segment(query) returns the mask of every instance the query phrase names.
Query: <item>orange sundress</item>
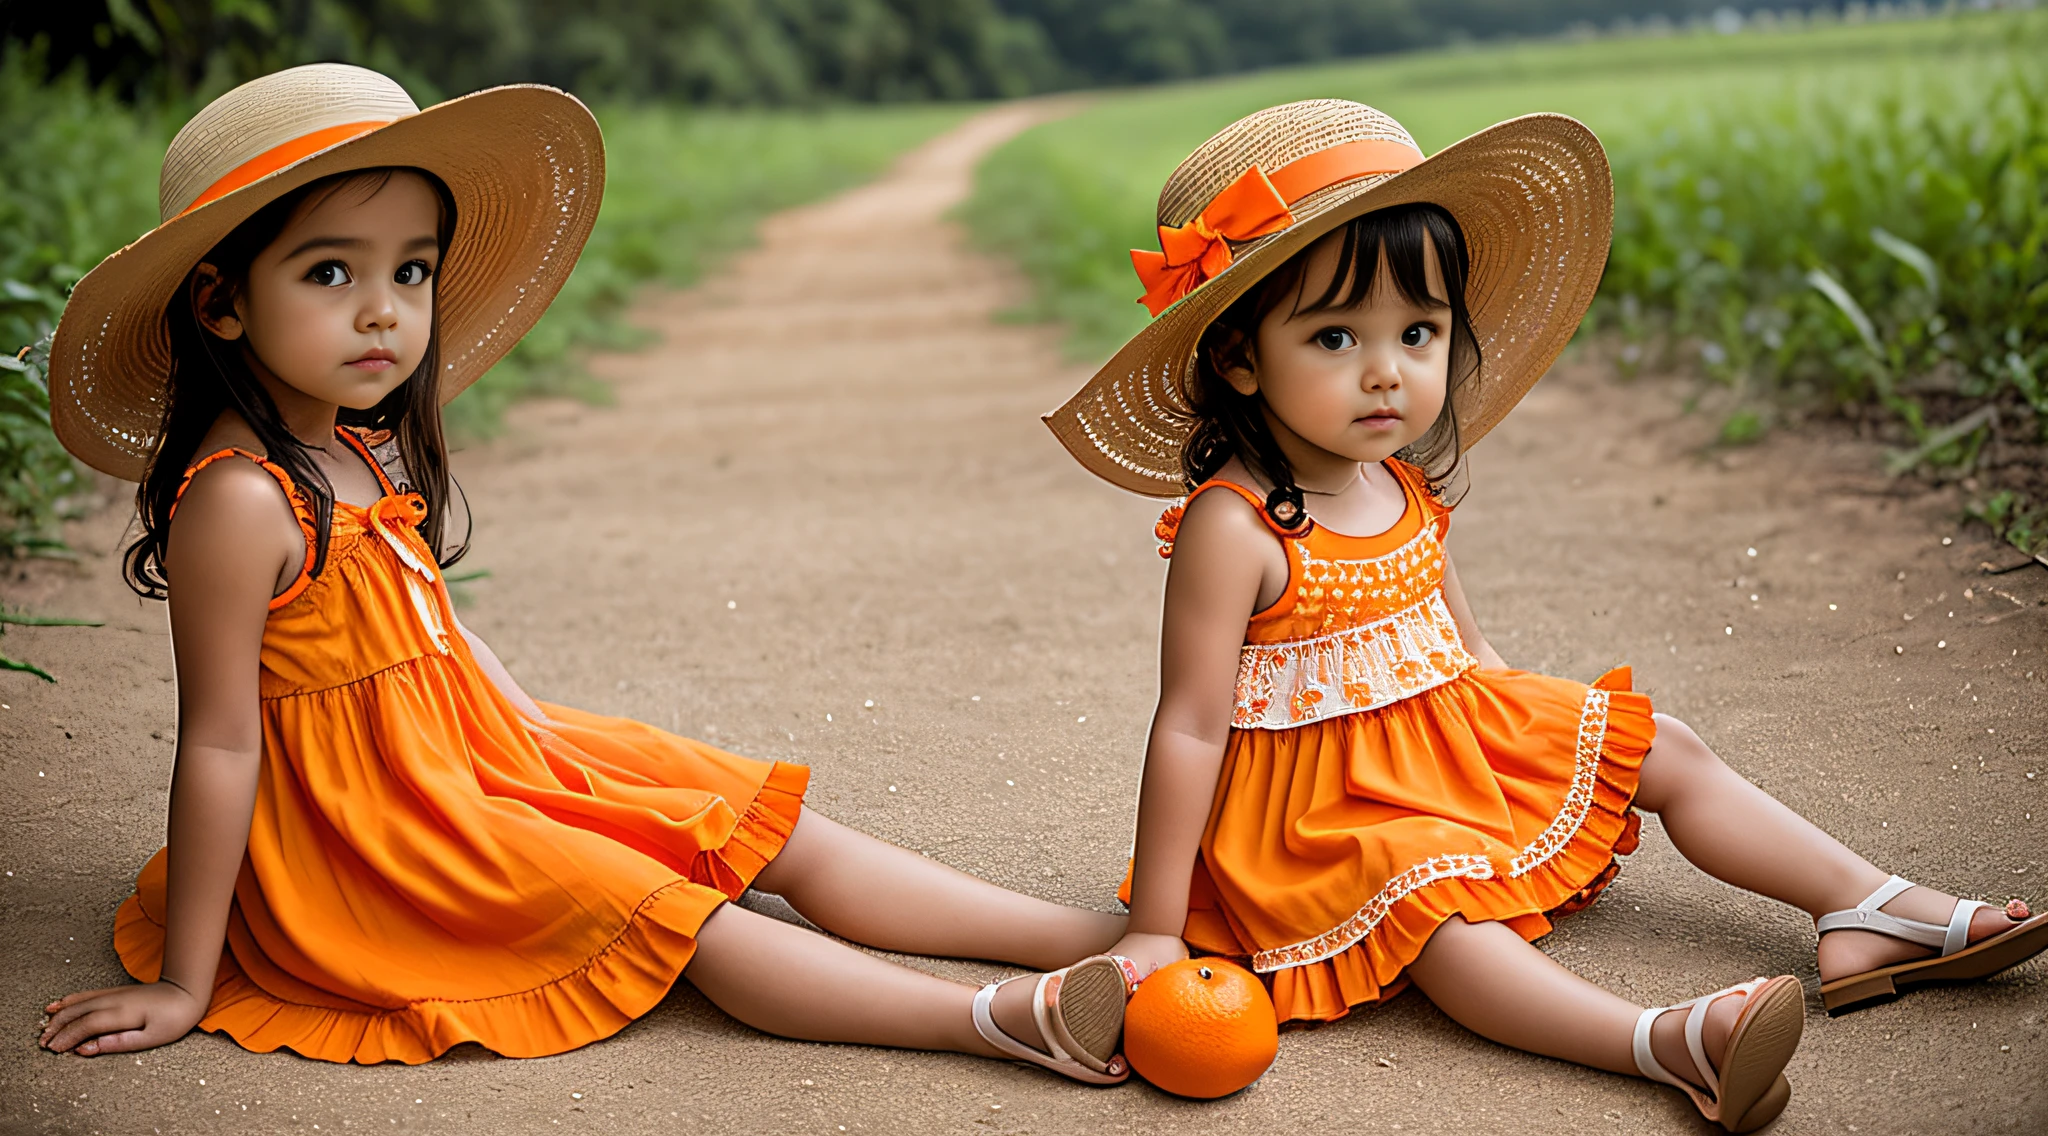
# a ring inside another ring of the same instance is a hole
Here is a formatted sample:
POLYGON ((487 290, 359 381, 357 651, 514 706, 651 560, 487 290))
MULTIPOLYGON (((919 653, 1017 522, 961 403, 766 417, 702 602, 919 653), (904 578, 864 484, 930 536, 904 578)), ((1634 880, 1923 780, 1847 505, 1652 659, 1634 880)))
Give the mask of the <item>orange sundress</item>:
MULTIPOLYGON (((1250 620, 1242 652, 1232 731, 1195 869, 1185 939, 1195 952, 1243 958, 1269 982, 1280 1020, 1328 1021, 1403 988, 1402 974, 1443 920, 1502 921, 1532 941, 1550 930, 1549 918, 1587 905, 1617 872, 1613 857, 1634 850, 1640 820, 1629 807, 1655 730, 1648 697, 1630 691, 1628 670, 1617 668, 1590 686, 1524 671, 1481 668, 1464 646, 1442 593, 1450 509, 1438 502, 1415 467, 1388 461, 1408 500, 1401 521, 1378 537, 1351 537, 1317 526, 1282 538, 1290 566, 1286 593, 1250 620)), ((1195 491, 1235 490, 1265 517, 1261 495, 1214 479, 1195 491)), ((1179 515, 1171 509, 1159 527, 1168 556, 1179 515)))
MULTIPOLYGON (((547 705, 548 726, 528 722, 481 671, 458 629, 433 555, 416 532, 424 502, 393 487, 359 437, 340 434, 377 471, 386 495, 366 509, 336 501, 326 565, 311 578, 313 515, 283 469, 243 450, 221 451, 195 464, 186 476, 231 455, 259 462, 287 492, 308 542, 307 570, 272 602, 261 645, 262 758, 255 807, 211 1004, 201 1026, 263 1053, 283 1048, 320 1060, 422 1063, 465 1041, 516 1057, 556 1054, 610 1035, 657 1004, 690 960, 699 928, 721 903, 738 895, 785 844, 798 819, 809 771, 802 766, 748 760, 639 723, 547 705)), ((115 946, 130 975, 151 982, 161 973, 166 854, 159 850, 116 915, 115 946)))

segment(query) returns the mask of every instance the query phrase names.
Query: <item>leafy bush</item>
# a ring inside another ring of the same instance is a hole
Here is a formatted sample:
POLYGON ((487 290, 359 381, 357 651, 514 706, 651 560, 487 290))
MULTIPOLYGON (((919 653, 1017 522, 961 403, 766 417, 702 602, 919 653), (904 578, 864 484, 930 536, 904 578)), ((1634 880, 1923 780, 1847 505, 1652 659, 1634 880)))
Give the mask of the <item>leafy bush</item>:
POLYGON ((2020 25, 2011 54, 1961 67, 1921 68, 1848 86, 1797 79, 1707 108, 1693 108, 1608 135, 1617 185, 1617 236, 1603 287, 1602 322, 1697 352, 1705 372, 1784 400, 1879 410, 1907 445, 1892 464, 1895 473, 1921 463, 2002 478, 2006 465, 2038 467, 2048 412, 2048 79, 2037 66, 2048 37, 2037 22, 2020 25))

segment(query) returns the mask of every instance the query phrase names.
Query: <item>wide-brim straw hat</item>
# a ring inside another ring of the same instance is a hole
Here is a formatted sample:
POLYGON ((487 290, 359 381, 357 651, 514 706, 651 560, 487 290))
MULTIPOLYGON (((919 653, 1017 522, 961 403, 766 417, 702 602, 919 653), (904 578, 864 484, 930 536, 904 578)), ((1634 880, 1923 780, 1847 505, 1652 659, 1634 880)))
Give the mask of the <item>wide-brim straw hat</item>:
POLYGON ((1311 100, 1261 110, 1230 125, 1195 150, 1168 178, 1156 213, 1164 253, 1133 252, 1156 319, 1124 346, 1076 395, 1044 419, 1063 444, 1090 471, 1120 487, 1158 498, 1185 493, 1180 450, 1194 423, 1188 390, 1197 343, 1213 320, 1275 268, 1342 224, 1371 211, 1409 203, 1434 203, 1457 219, 1471 255, 1465 300, 1481 353, 1480 372, 1461 387, 1456 399, 1461 446, 1468 447, 1495 426, 1551 365, 1573 335, 1598 288, 1612 236, 1612 182, 1604 151, 1590 129, 1566 115, 1534 114, 1499 123, 1426 158, 1397 121, 1370 107, 1344 100, 1311 100))
POLYGON ((265 205, 317 179, 358 169, 397 166, 425 169, 445 182, 457 209, 453 237, 435 282, 443 401, 453 398, 498 361, 542 315, 573 267, 596 218, 605 182, 602 137, 594 117, 576 98, 554 88, 521 84, 482 91, 421 110, 398 84, 377 72, 341 64, 316 64, 284 70, 239 86, 211 102, 182 129, 168 147, 160 180, 161 225, 103 261, 75 287, 55 335, 49 369, 53 428, 66 449, 88 465, 126 480, 140 480, 156 440, 172 360, 165 308, 190 271, 218 242, 265 205))

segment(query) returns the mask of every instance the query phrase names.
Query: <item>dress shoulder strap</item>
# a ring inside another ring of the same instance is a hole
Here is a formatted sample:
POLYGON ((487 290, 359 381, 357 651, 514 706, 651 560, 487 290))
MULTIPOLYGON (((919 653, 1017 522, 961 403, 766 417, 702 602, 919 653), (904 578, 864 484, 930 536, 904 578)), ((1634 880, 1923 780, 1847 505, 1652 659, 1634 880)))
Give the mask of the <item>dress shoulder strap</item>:
POLYGON ((1155 536, 1159 543, 1159 555, 1170 560, 1179 528, 1187 506, 1204 493, 1217 489, 1233 491, 1251 505, 1255 513, 1273 532, 1284 540, 1306 536, 1308 525, 1298 530, 1289 530, 1279 525, 1266 510, 1265 499, 1252 489, 1236 483, 1218 478, 1213 478, 1198 487, 1181 501, 1166 508, 1155 525, 1155 536))
MULTIPOLYGON (((365 462, 376 476, 385 495, 397 495, 400 491, 388 475, 382 462, 372 449, 372 443, 362 430, 341 425, 336 432, 365 462)), ((381 437, 378 444, 382 444, 382 438, 389 438, 389 432, 380 432, 381 437)))
POLYGON ((1421 511, 1423 524, 1436 527, 1439 540, 1447 537, 1453 507, 1443 503, 1432 487, 1425 472, 1417 466, 1397 458, 1388 458, 1384 466, 1403 484, 1409 495, 1421 511))
POLYGON ((312 511, 290 476, 283 468, 252 452, 231 446, 215 452, 192 464, 185 472, 177 490, 167 520, 174 519, 178 502, 197 474, 207 466, 218 460, 230 457, 247 459, 267 471, 277 480, 291 507, 306 542, 306 554, 297 577, 283 592, 273 597, 268 606, 273 612, 297 598, 311 582, 318 546, 317 529, 312 511))

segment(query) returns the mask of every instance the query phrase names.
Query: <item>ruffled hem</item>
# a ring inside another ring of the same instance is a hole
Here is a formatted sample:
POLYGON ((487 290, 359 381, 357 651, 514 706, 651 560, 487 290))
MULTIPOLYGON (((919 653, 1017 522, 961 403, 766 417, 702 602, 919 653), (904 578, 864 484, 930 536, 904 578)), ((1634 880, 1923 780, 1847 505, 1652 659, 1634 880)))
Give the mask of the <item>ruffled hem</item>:
MULTIPOLYGON (((368 1064, 383 1062, 423 1063, 464 1042, 476 1042, 505 1057, 538 1057, 561 1053, 613 1035, 663 999, 694 955, 698 930, 723 901, 737 897, 781 850, 798 821, 810 770, 777 762, 723 848, 699 854, 688 875, 658 889, 641 902, 618 935, 579 969, 533 989, 483 999, 416 1001, 394 1010, 332 1008, 282 1001, 258 986, 236 962, 236 950, 253 948, 235 915, 202 1030, 225 1033, 246 1049, 265 1053, 284 1048, 311 1059, 368 1064)), ((163 927, 149 918, 137 895, 124 901, 116 915, 115 946, 126 970, 138 981, 156 981, 162 966, 163 927)), ((144 872, 164 870, 161 853, 144 872)))
MULTIPOLYGON (((1500 921, 1531 942, 1552 930, 1552 919, 1588 907, 1619 871, 1614 857, 1635 851, 1641 819, 1631 809, 1643 760, 1656 735, 1650 699, 1629 689, 1629 672, 1623 667, 1602 676, 1593 687, 1609 692, 1607 721, 1589 807, 1572 837, 1549 859, 1514 877, 1506 864, 1496 864, 1482 875, 1443 874, 1393 901, 1377 924, 1361 940, 1325 959, 1285 967, 1265 975, 1280 1021, 1325 1022, 1345 1017, 1352 1007, 1381 1000, 1407 988, 1404 973, 1439 925, 1456 914, 1471 922, 1500 921)), ((1193 903, 1184 937, 1196 952, 1249 960, 1251 956, 1219 905, 1193 903)))

